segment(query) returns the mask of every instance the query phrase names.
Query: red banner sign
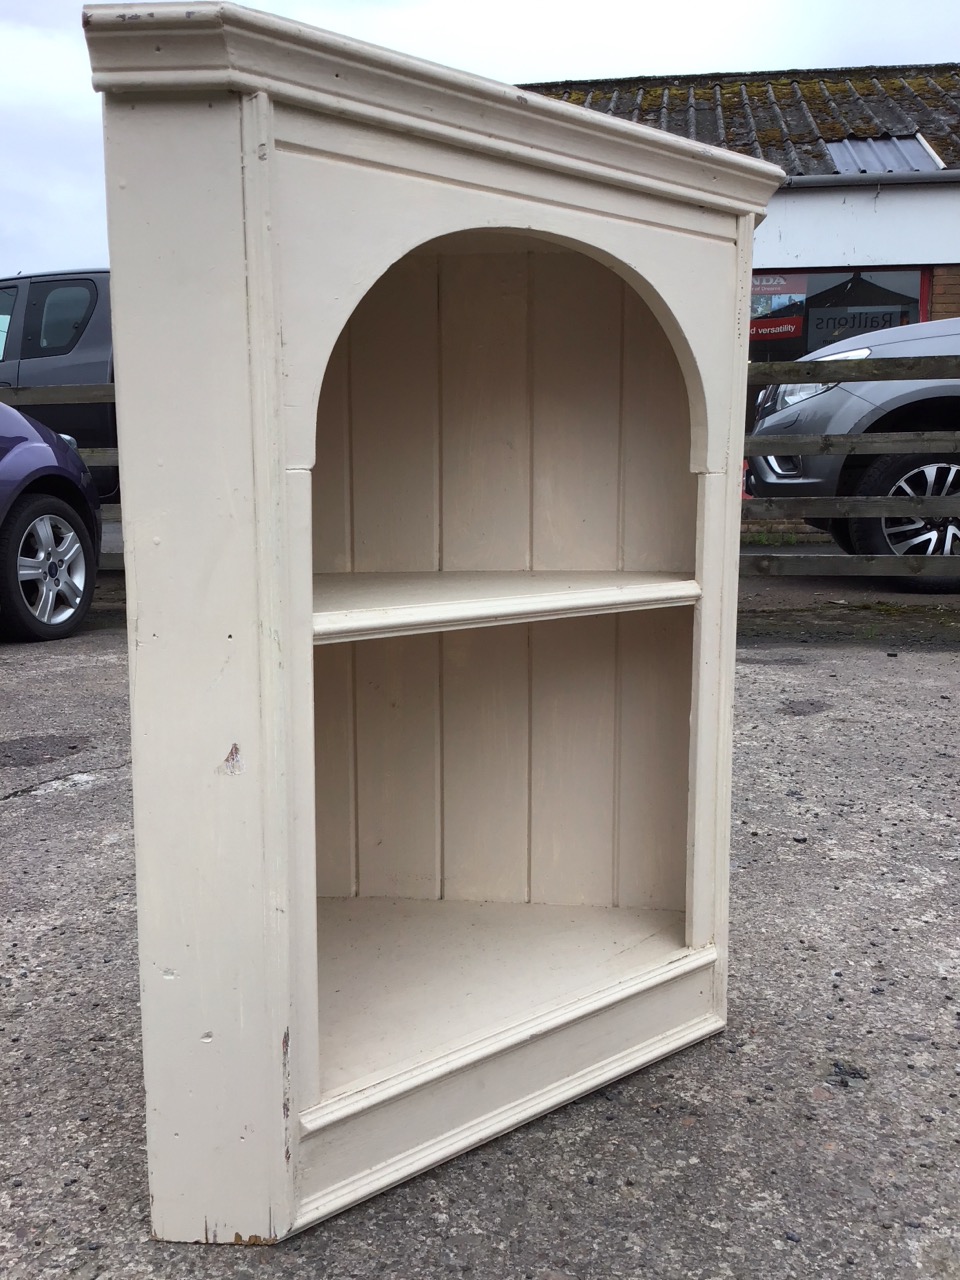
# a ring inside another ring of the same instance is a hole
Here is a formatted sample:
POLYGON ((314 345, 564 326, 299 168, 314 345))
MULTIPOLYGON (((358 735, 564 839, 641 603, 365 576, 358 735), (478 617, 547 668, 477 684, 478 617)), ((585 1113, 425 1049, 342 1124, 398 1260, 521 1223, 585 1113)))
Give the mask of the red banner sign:
POLYGON ((788 339, 801 337, 803 330, 803 315, 796 316, 776 317, 767 316, 753 319, 750 323, 750 339, 767 341, 788 339))

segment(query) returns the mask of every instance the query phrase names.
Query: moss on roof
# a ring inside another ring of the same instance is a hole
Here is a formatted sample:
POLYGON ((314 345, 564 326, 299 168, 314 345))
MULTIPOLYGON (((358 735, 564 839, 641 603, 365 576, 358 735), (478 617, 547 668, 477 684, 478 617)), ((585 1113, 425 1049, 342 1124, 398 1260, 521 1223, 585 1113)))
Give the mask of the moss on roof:
POLYGON ((522 87, 580 107, 589 104, 588 108, 752 154, 761 153, 795 174, 837 172, 826 144, 844 140, 925 135, 947 168, 960 168, 960 65, 947 63, 924 66, 890 66, 649 77, 541 83, 522 87))

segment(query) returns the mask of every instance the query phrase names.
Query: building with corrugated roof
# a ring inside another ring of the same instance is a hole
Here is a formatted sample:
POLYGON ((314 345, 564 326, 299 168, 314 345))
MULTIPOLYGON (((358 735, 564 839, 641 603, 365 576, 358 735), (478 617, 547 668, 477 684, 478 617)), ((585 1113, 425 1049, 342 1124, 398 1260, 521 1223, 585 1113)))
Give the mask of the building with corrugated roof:
POLYGON ((521 87, 635 125, 644 125, 776 163, 787 175, 755 235, 750 355, 755 359, 792 359, 845 336, 920 320, 960 315, 960 68, 955 62, 922 66, 897 66, 553 82, 521 87))

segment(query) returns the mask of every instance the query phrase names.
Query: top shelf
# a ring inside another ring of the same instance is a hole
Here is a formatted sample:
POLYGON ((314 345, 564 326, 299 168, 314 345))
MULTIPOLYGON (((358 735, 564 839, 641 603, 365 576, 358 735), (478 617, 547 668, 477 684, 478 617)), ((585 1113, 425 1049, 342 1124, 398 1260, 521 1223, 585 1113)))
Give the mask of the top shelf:
POLYGON ((670 573, 595 571, 517 571, 503 572, 341 573, 315 575, 313 597, 313 642, 326 643, 572 617, 692 603, 701 597, 697 581, 670 573))

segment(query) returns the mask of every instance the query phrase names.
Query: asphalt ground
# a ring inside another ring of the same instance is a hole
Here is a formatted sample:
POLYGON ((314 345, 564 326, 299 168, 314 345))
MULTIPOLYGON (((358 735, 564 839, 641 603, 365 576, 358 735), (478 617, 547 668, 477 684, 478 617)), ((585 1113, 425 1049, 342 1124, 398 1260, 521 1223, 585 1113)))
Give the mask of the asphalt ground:
POLYGON ((57 645, 0 646, 0 896, 5 960, 0 1024, 0 1271, 12 1277, 311 1277, 347 1280, 464 1276, 474 1280, 753 1279, 960 1277, 960 787, 957 738, 960 597, 915 597, 853 581, 744 583, 738 667, 731 890, 731 981, 728 1030, 272 1248, 171 1245, 150 1240, 139 1051, 134 891, 122 578, 107 576, 82 633, 57 645))

